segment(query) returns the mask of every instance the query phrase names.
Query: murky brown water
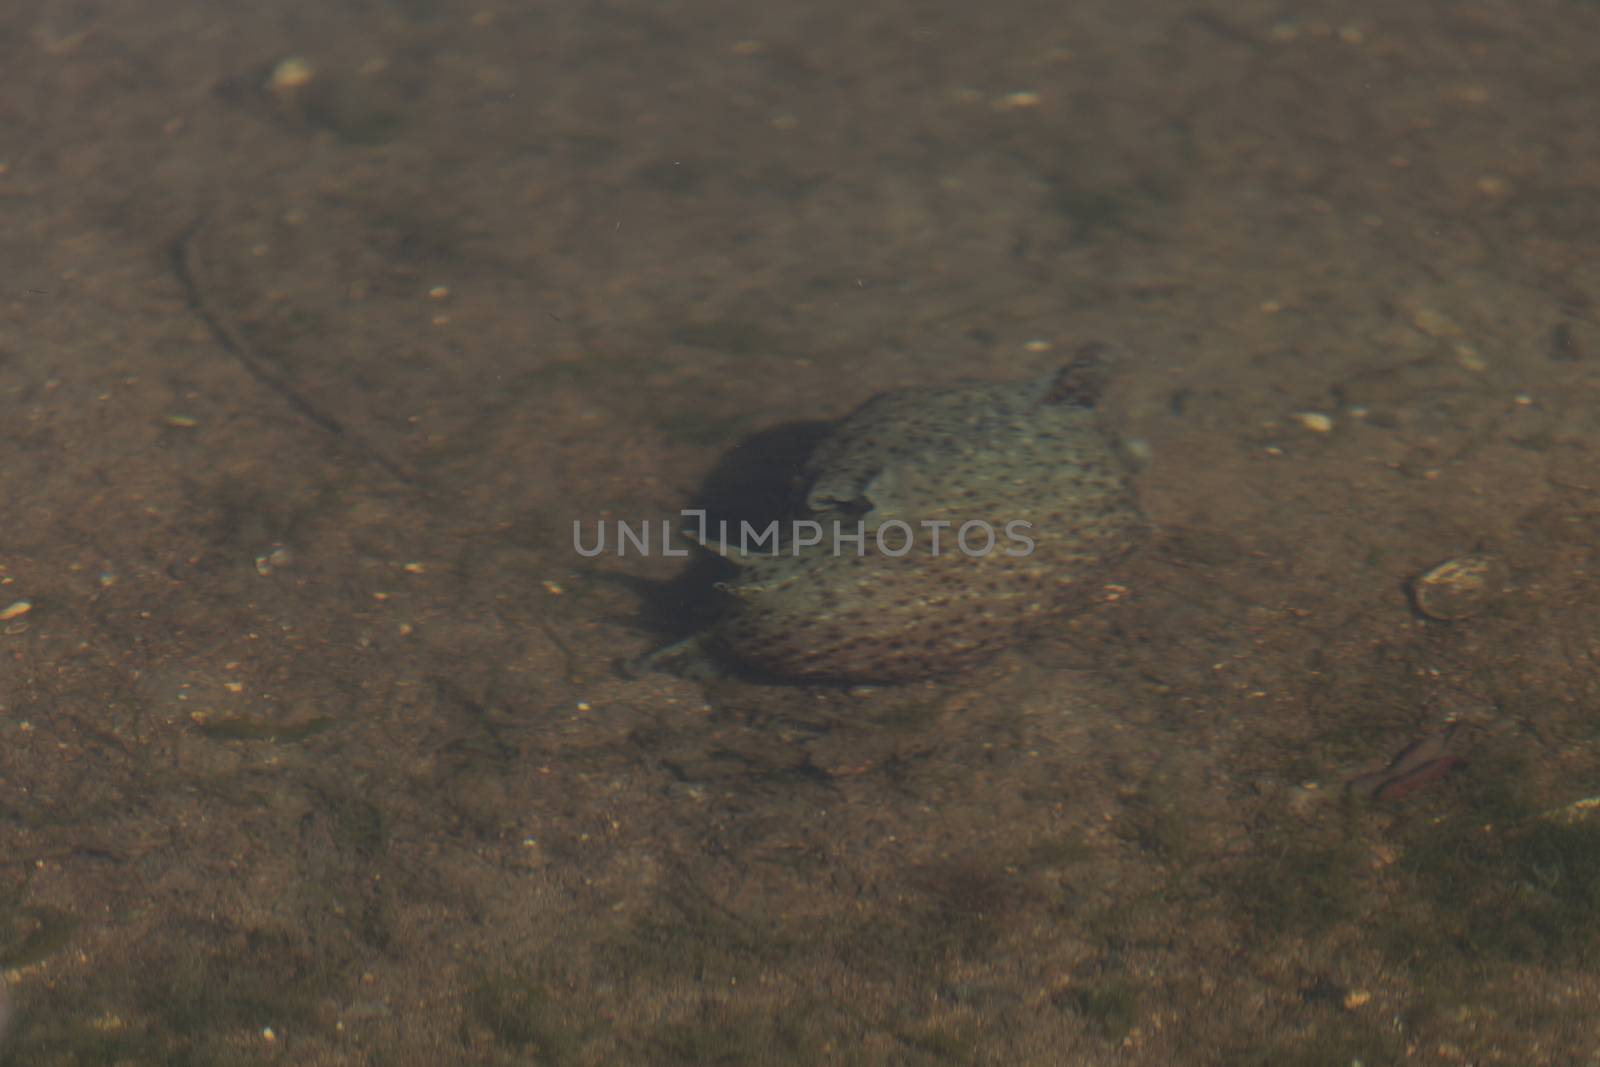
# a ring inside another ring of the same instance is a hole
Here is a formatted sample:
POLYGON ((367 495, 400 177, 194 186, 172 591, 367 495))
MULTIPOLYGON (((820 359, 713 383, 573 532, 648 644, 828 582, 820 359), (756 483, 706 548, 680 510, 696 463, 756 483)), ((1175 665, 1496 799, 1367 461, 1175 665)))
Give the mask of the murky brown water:
POLYGON ((1600 6, 1585 2, 1325 6, 1045 3, 330 5, 48 4, 0 13, 0 265, 0 501, 0 935, 6 1063, 1159 1064, 1591 1063, 1599 1046, 1600 830, 1600 587, 1600 128, 1594 121, 1600 6), (581 558, 571 523, 669 518, 697 498, 771 507, 799 441, 886 388, 1043 374, 1090 341, 1118 359, 1105 411, 1145 463, 1136 484, 1157 535, 1106 583, 1099 607, 975 672, 942 682, 857 691, 616 670, 695 621, 684 558, 581 558), (1415 579, 1457 557, 1492 559, 1497 580, 1442 618, 1419 612, 1415 579))

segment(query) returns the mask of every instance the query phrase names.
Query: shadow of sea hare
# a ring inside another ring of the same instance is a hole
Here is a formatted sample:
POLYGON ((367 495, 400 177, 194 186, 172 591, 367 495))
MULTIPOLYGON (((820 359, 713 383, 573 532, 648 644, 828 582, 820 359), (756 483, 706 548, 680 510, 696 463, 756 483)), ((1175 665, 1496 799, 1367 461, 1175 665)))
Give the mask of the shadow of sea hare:
POLYGON ((786 542, 778 549, 731 535, 732 544, 710 545, 739 566, 735 578, 719 586, 728 603, 724 614, 694 643, 767 676, 801 681, 893 684, 953 673, 975 665, 1062 615, 1092 603, 1091 581, 1140 541, 1146 527, 1129 483, 1129 468, 1095 411, 1105 382, 1096 354, 1089 352, 1055 373, 1034 380, 907 389, 878 396, 861 407, 820 443, 804 468, 802 518, 820 526, 819 543, 803 546, 802 526, 784 526, 786 542))

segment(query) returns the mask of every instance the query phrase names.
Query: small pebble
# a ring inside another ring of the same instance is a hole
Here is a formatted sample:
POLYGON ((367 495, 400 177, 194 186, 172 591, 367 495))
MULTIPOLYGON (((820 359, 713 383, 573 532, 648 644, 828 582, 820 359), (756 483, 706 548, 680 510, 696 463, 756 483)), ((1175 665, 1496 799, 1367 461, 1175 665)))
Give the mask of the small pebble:
POLYGON ((993 105, 996 110, 1004 111, 1026 109, 1036 107, 1040 104, 1041 99, 1038 93, 1030 91, 1016 91, 1008 94, 996 100, 993 105))
POLYGON ((1468 555, 1451 559, 1425 572, 1412 583, 1412 595, 1416 609, 1426 617, 1440 621, 1455 621, 1478 615, 1506 586, 1505 566, 1492 557, 1484 555, 1468 555))
POLYGON ((1463 369, 1478 372, 1488 369, 1488 363, 1475 346, 1465 342, 1458 342, 1454 347, 1458 363, 1463 369))
POLYGON ((1481 195, 1493 198, 1505 197, 1510 191, 1510 183, 1504 178, 1497 175, 1484 175, 1478 179, 1476 186, 1481 195))
POLYGON ((310 83, 315 78, 315 69, 309 61, 301 57, 289 57, 277 64, 269 76, 265 87, 271 92, 280 96, 290 96, 310 83))
POLYGON ((1421 332, 1434 338, 1453 338, 1462 336, 1463 332, 1457 324, 1441 313, 1426 307, 1416 307, 1411 310, 1411 323, 1421 332))

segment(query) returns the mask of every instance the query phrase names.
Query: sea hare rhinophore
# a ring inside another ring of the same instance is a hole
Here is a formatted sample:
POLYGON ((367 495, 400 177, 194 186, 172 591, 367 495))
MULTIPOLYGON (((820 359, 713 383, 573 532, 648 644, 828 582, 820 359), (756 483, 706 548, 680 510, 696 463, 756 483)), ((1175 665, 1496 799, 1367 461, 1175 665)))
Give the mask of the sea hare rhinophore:
POLYGON ((1090 353, 1049 376, 1023 382, 912 389, 880 395, 843 421, 816 449, 804 471, 803 517, 818 525, 779 546, 733 542, 720 547, 740 568, 721 588, 729 603, 725 613, 703 638, 712 648, 766 675, 790 679, 852 683, 906 682, 961 671, 1094 600, 1094 579, 1141 539, 1145 525, 1128 481, 1129 468, 1093 410, 1104 385, 1097 359, 1090 353), (797 545, 821 530, 817 545, 797 545))

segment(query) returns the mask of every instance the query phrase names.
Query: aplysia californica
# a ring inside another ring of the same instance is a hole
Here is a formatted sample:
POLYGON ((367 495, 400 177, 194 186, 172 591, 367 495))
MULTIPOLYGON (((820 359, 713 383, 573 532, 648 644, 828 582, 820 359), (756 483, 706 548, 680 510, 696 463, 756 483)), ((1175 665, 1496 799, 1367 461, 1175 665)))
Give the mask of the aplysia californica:
POLYGON ((1128 466, 1094 410, 1104 384, 1098 360, 1091 351, 1057 372, 1034 380, 909 389, 877 396, 843 421, 817 448, 804 469, 803 521, 784 526, 781 544, 734 535, 716 547, 740 567, 735 577, 720 586, 729 601, 727 611, 702 639, 712 647, 761 673, 789 679, 857 683, 903 682, 951 673, 971 666, 1091 600, 1093 579, 1140 540, 1145 525, 1130 486, 1128 466))

